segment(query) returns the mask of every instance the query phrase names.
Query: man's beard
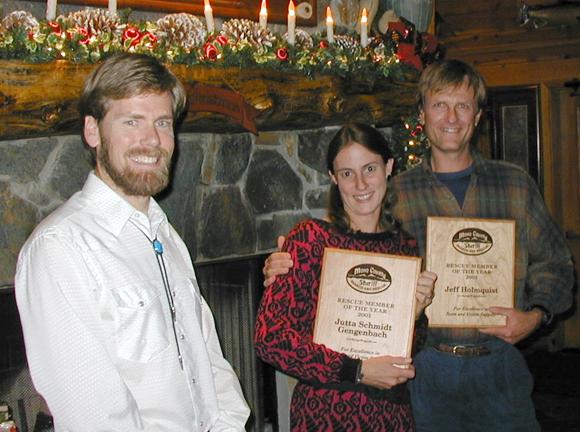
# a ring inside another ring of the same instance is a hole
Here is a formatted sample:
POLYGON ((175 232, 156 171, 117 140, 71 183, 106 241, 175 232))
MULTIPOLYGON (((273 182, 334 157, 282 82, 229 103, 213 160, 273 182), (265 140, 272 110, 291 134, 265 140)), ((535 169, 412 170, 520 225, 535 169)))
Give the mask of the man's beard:
POLYGON ((151 157, 157 157, 163 160, 164 164, 158 170, 145 170, 141 172, 133 171, 129 166, 122 169, 115 167, 110 158, 110 144, 108 140, 104 139, 102 141, 101 151, 97 155, 98 162, 113 181, 121 190, 126 196, 153 196, 166 188, 169 182, 169 171, 171 159, 168 151, 164 149, 142 150, 134 150, 125 155, 129 158, 135 155, 143 155, 151 157))

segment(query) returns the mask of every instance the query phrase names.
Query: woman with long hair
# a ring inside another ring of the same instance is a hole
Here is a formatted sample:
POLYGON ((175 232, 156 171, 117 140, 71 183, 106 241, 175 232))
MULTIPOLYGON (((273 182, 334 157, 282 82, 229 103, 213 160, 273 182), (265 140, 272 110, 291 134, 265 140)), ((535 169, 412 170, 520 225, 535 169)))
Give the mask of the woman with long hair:
MULTIPOLYGON (((264 292, 256 321, 255 346, 258 356, 281 371, 298 379, 292 398, 290 419, 292 431, 409 431, 415 429, 405 382, 415 376, 411 358, 383 356, 360 360, 313 342, 313 334, 323 254, 326 247, 411 256, 419 255, 415 239, 401 229, 390 213, 387 191, 388 180, 393 168, 393 160, 385 140, 379 131, 367 125, 352 123, 341 128, 330 142, 327 154, 327 165, 331 181, 328 215, 325 220, 311 219, 300 222, 288 235, 283 250, 289 252, 294 265, 288 274, 279 277, 264 292)), ((416 298, 415 350, 422 342, 428 325, 423 310, 431 302, 436 274, 424 272, 419 276, 416 298)))

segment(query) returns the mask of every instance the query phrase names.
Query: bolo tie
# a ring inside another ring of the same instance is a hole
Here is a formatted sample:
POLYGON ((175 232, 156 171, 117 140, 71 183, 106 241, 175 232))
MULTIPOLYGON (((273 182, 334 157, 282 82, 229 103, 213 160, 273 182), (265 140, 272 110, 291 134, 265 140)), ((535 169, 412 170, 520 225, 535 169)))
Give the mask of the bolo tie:
POLYGON ((132 221, 130 221, 146 238, 152 246, 156 259, 165 291, 168 306, 170 311, 173 333, 176 345, 179 363, 182 370, 183 370, 183 361, 182 357, 176 329, 176 312, 173 295, 171 291, 168 277, 163 255, 164 249, 162 243, 157 238, 157 234, 153 240, 137 225, 132 221))

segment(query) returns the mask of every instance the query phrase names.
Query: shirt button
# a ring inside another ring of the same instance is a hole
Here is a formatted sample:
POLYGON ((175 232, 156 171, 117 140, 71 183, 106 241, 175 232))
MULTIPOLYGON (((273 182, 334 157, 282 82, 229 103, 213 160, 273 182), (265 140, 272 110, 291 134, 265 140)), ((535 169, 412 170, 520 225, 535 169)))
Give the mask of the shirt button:
POLYGON ((201 428, 202 427, 204 426, 204 422, 202 421, 201 420, 199 424, 201 428))
POLYGON ((144 307, 145 303, 142 299, 141 301, 138 302, 138 304, 140 307, 144 307))
POLYGON ((183 334, 181 334, 180 337, 181 340, 184 340, 185 339, 185 335, 183 334))
POLYGON ((195 383, 197 382, 195 378, 191 378, 193 379, 191 380, 193 384, 197 384, 195 383))

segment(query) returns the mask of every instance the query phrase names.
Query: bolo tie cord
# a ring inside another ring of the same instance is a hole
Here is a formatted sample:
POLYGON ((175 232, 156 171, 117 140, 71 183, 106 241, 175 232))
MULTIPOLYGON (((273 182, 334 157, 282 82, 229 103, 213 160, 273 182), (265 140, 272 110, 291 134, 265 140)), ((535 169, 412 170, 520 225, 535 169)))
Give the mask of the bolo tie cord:
POLYGON ((151 244, 153 248, 158 266, 161 276, 171 316, 173 333, 176 345, 179 363, 182 370, 184 369, 182 356, 179 342, 175 326, 176 322, 176 311, 173 296, 171 292, 169 281, 163 255, 164 250, 161 242, 157 239, 157 235, 152 241, 149 237, 143 230, 132 221, 131 222, 146 238, 151 244))

